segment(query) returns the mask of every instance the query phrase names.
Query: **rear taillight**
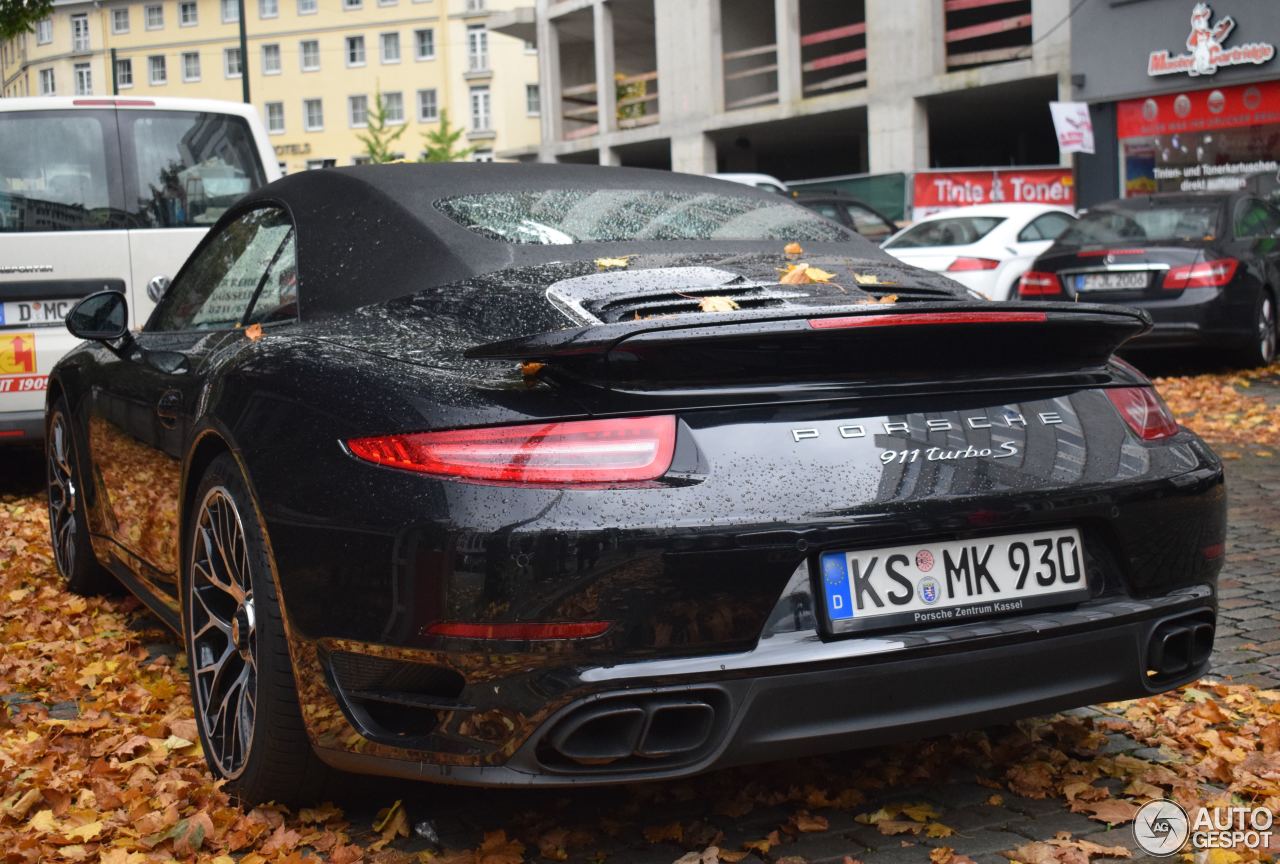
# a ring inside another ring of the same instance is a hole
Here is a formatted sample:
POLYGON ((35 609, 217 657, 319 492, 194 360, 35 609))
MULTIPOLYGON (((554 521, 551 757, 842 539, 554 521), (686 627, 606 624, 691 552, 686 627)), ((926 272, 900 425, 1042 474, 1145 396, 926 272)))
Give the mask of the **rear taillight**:
POLYGON ((347 445, 354 456, 377 464, 422 473, 473 481, 562 484, 630 482, 657 479, 669 469, 674 454, 676 425, 673 415, 559 422, 380 436, 348 440, 347 445))
POLYGON ((947 267, 947 272, 964 272, 992 270, 998 268, 1000 263, 998 260, 974 257, 958 257, 947 267))
POLYGON ((1029 271, 1020 278, 1018 286, 1018 293, 1020 297, 1055 295, 1062 293, 1057 274, 1036 271, 1029 271))
POLYGON ((809 320, 809 326, 816 330, 910 326, 1017 323, 1043 323, 1048 319, 1045 312, 1001 311, 984 312, 941 312, 874 314, 814 319, 809 320))
POLYGON ((1153 388, 1148 387, 1107 388, 1106 394, 1127 424, 1138 436, 1147 441, 1157 440, 1169 437, 1178 432, 1178 424, 1166 405, 1153 388))
POLYGON ((1220 287, 1226 285, 1233 279, 1240 262, 1232 257, 1170 268, 1165 274, 1162 285, 1165 290, 1182 290, 1187 288, 1210 287, 1220 287))

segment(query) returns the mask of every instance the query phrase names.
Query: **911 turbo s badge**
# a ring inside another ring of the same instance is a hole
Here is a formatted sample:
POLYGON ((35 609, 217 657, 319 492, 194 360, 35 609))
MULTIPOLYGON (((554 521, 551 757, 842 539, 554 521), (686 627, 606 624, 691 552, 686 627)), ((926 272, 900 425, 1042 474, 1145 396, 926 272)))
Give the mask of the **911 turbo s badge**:
MULTIPOLYGON (((1010 413, 994 419, 984 415, 962 418, 959 423, 944 419, 927 419, 920 431, 927 433, 964 429, 977 430, 999 428, 1026 428, 1029 422, 1022 413, 1010 413)), ((867 437, 868 431, 867 424, 843 424, 836 427, 836 432, 841 438, 850 439, 867 437)), ((871 432, 877 434, 912 433, 911 423, 900 421, 882 421, 882 432, 871 432)), ((795 442, 821 438, 821 431, 817 428, 792 428, 790 432, 795 442)), ((1058 425, 1064 422, 1059 412, 1041 412, 1032 416, 1033 420, 1044 426, 1058 425)))

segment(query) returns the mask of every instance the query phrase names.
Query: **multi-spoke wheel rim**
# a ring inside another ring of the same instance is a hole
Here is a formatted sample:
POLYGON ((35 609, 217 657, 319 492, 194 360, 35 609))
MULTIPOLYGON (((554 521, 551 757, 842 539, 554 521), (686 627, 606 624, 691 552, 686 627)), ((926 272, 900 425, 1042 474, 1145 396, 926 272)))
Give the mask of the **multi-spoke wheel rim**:
POLYGON ((77 527, 75 517, 77 492, 71 465, 73 460, 69 426, 61 412, 56 412, 51 419, 46 447, 47 459, 49 517, 52 544, 57 565, 64 578, 70 578, 74 571, 77 527))
POLYGON ((1269 364, 1275 359, 1277 344, 1277 333, 1274 308, 1270 296, 1264 297, 1258 323, 1260 352, 1262 361, 1269 364))
POLYGON ((209 756, 224 776, 234 778, 242 772, 252 744, 256 706, 257 659, 256 620, 246 540, 240 515, 227 489, 219 486, 208 491, 197 512, 193 537, 187 623, 193 673, 195 707, 210 748, 209 756))

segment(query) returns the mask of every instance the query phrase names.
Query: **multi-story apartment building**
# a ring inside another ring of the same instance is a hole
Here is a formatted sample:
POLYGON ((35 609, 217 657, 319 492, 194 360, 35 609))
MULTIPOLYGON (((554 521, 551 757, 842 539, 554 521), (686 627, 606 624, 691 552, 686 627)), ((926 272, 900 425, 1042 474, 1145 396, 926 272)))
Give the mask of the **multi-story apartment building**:
POLYGON ((412 160, 423 151, 422 133, 438 128, 443 111, 452 125, 466 130, 460 145, 477 148, 473 159, 493 159, 496 151, 535 147, 539 137, 538 61, 532 43, 489 31, 489 17, 514 5, 510 0, 244 0, 246 56, 241 56, 239 0, 55 0, 53 15, 0 48, 3 96, 73 95, 134 97, 165 96, 242 100, 243 75, 248 74, 250 99, 262 116, 284 171, 361 162, 363 149, 359 140, 380 91, 389 121, 406 129, 393 147, 412 160))
POLYGON ((1070 97, 1070 0, 536 0, 536 6, 504 12, 493 28, 538 42, 544 94, 540 159, 665 167, 691 172, 760 171, 791 179, 863 172, 906 172, 967 166, 1056 165, 1060 161, 1047 102, 1070 97))

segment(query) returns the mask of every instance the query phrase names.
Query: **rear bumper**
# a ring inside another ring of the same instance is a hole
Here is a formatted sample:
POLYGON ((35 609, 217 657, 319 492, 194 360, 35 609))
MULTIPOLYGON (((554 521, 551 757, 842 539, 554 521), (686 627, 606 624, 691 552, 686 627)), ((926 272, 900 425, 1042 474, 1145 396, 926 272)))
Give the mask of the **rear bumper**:
POLYGON ((1174 674, 1149 676, 1153 635, 1186 622, 1206 628, 1214 619, 1216 603, 1212 587, 1203 585, 1149 600, 1094 601, 1069 612, 932 630, 912 644, 892 637, 823 643, 812 633, 783 634, 744 654, 676 661, 652 661, 581 671, 577 682, 595 688, 547 717, 503 765, 443 765, 399 754, 318 749, 322 760, 343 770, 467 785, 504 786, 555 786, 608 784, 680 777, 723 767, 873 746, 978 727, 1090 704, 1139 697, 1185 684, 1208 671, 1208 645, 1199 644, 1195 658, 1174 674), (617 712, 691 702, 710 705, 715 710, 704 745, 677 758, 622 759, 611 765, 571 764, 549 752, 576 718, 611 706, 617 712), (751 668, 752 654, 762 661, 790 659, 780 665, 751 668), (960 648, 955 631, 969 631, 970 645, 960 648), (682 663, 687 671, 702 666, 717 670, 677 675, 682 663))
POLYGON ((0 446, 8 445, 39 444, 44 440, 44 411, 13 411, 11 412, 0 412, 0 446))
POLYGON ((1150 301, 1124 301, 1149 313, 1154 324, 1151 330, 1127 343, 1125 348, 1148 348, 1189 346, 1228 347, 1253 339, 1255 335, 1251 318, 1252 302, 1242 305, 1226 295, 1232 289, 1230 285, 1227 289, 1215 288, 1187 289, 1176 297, 1150 301))

